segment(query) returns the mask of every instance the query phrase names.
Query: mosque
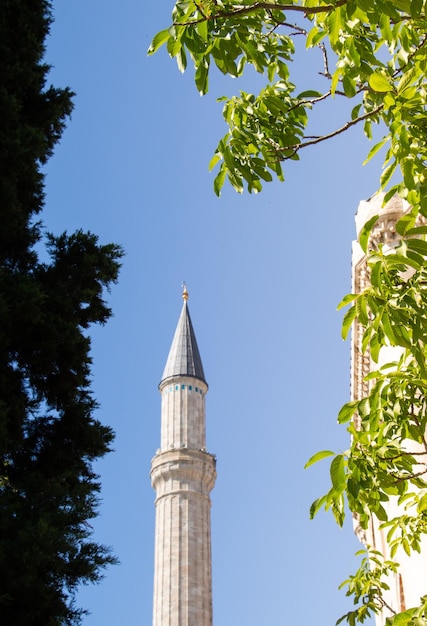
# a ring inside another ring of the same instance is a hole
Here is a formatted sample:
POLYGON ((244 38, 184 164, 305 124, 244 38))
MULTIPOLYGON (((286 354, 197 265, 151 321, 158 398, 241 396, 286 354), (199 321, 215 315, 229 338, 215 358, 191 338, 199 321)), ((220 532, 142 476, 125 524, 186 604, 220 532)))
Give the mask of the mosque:
MULTIPOLYGON (((188 292, 184 284, 182 308, 159 388, 161 395, 161 444, 151 464, 151 481, 156 493, 155 553, 154 580, 153 626, 212 626, 212 579, 211 564, 210 493, 216 480, 216 460, 206 449, 206 430, 205 397, 208 387, 188 307, 188 292)), ((421 596, 425 593, 427 576, 427 542, 423 543, 420 555, 412 553, 409 558, 402 550, 395 557, 400 564, 399 572, 390 574, 387 580, 390 589, 385 595, 384 611, 376 618, 376 626, 385 626, 387 617, 419 604, 421 596)), ((360 203, 356 217, 356 227, 358 234, 370 217, 378 214, 379 218, 371 233, 371 246, 394 246, 398 240, 395 223, 409 208, 397 195, 383 208, 381 195, 377 195, 367 201, 360 203)), ((363 330, 356 322, 353 328, 351 358, 351 394, 353 401, 368 396, 370 382, 365 378, 372 368, 369 352, 361 350, 363 330)), ((386 534, 377 518, 373 518, 367 531, 359 528, 355 519, 355 531, 363 543, 381 552, 386 559, 390 557, 386 534)), ((365 255, 356 240, 353 244, 352 259, 353 293, 361 292, 369 283, 369 274, 365 255)), ((398 504, 391 499, 387 505, 389 516, 395 516, 398 504)), ((389 353, 380 355, 383 364, 397 358, 389 353)))

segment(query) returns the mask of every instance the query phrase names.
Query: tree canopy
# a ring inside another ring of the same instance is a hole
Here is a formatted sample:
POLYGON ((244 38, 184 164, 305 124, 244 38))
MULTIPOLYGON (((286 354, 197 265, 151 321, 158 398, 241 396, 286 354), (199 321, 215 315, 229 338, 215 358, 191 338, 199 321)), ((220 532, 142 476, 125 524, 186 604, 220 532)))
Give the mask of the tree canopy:
MULTIPOLYGON (((178 0, 172 12, 172 24, 153 38, 149 55, 164 45, 184 72, 189 58, 193 62, 196 87, 201 94, 207 93, 210 68, 214 65, 221 73, 240 78, 249 65, 264 77, 264 86, 258 94, 243 91, 223 99, 223 114, 228 127, 210 162, 210 169, 218 168, 213 187, 218 196, 226 179, 238 191, 260 192, 264 183, 277 178, 283 182, 286 160, 299 160, 302 150, 359 126, 369 140, 383 134, 367 152, 367 161, 382 150, 383 167, 378 187, 385 191, 384 203, 397 193, 409 206, 395 226, 398 238, 392 247, 374 246, 370 234, 379 217, 375 214, 361 231, 359 241, 365 256, 369 284, 358 293, 346 295, 338 308, 349 307, 343 318, 343 339, 356 322, 361 329, 361 349, 376 370, 368 373, 368 392, 344 405, 337 420, 346 425, 351 436, 350 448, 342 454, 323 450, 312 457, 306 466, 330 456, 331 489, 311 506, 312 517, 322 508, 331 511, 340 526, 348 508, 363 530, 374 520, 386 531, 389 559, 371 546, 364 552, 359 570, 342 584, 356 606, 337 622, 347 621, 352 626, 384 611, 389 572, 399 572, 399 555, 418 553, 426 534, 427 494, 427 328, 425 287, 427 272, 427 150, 427 1, 423 0, 299 0, 284 3, 260 0, 178 0), (339 99, 349 109, 346 122, 312 137, 308 124, 326 101, 335 102, 339 99), (299 92, 292 77, 292 62, 302 50, 297 40, 313 51, 313 88, 299 92), (390 518, 383 503, 397 502, 398 512, 390 518), (391 362, 384 364, 381 357, 388 348, 395 348, 391 362), (318 73, 323 77, 324 89, 318 90, 318 73)), ((386 626, 422 626, 427 621, 427 594, 419 599, 419 605, 398 613, 391 608, 386 626)))
POLYGON ((0 230, 0 612, 2 625, 54 626, 80 623, 84 611, 74 605, 74 593, 80 584, 99 581, 103 567, 116 561, 109 549, 92 541, 89 521, 96 515, 99 481, 92 464, 111 449, 113 431, 95 418, 96 402, 90 389, 91 367, 89 328, 93 323, 105 324, 111 313, 104 299, 104 291, 117 280, 121 250, 116 244, 99 245, 96 235, 79 231, 72 234, 46 234, 39 218, 44 205, 44 178, 42 166, 52 154, 72 109, 72 92, 48 84, 49 66, 43 62, 45 40, 51 21, 51 3, 46 0, 3 0, 0 11, 0 110, 2 122, 0 130, 0 209, 2 226, 0 230), (41 262, 39 255, 46 251, 50 260, 41 262))
POLYGON ((284 180, 283 163, 290 159, 299 159, 302 150, 343 132, 352 126, 360 125, 368 138, 372 138, 372 126, 381 123, 385 137, 372 147, 367 159, 384 147, 384 167, 380 186, 386 186, 396 168, 401 168, 404 183, 398 189, 413 205, 420 205, 425 189, 426 132, 424 123, 427 19, 424 0, 334 0, 303 0, 287 3, 246 0, 239 2, 215 0, 184 0, 176 3, 172 15, 172 25, 155 36, 149 50, 153 54, 161 45, 166 45, 169 54, 176 59, 180 70, 185 71, 188 56, 194 64, 196 87, 201 94, 207 93, 210 67, 215 65, 220 72, 236 77, 242 76, 248 65, 266 78, 265 87, 257 95, 243 91, 229 98, 224 97, 223 115, 229 129, 219 143, 209 167, 219 169, 213 186, 218 195, 226 179, 241 193, 245 184, 249 191, 261 191, 263 181, 270 181, 275 176, 280 180, 284 180), (307 135, 307 125, 323 102, 334 98, 344 100, 349 105, 346 123, 313 137, 307 135), (303 38, 307 49, 313 49, 313 82, 317 88, 298 92, 292 77, 292 61, 301 48, 295 44, 303 38), (318 73, 324 77, 324 89, 319 91, 317 77, 318 73))

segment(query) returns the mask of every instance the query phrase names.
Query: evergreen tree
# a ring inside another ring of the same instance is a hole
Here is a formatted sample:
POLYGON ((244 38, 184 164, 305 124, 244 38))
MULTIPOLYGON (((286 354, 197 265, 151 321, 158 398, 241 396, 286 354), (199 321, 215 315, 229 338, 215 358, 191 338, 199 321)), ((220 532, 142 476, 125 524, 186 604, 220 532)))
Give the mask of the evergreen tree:
POLYGON ((44 44, 51 22, 51 3, 46 0, 2 0, 0 11, 0 172, 0 420, 0 622, 6 626, 79 624, 84 611, 74 605, 74 592, 80 584, 99 581, 103 567, 115 561, 108 548, 91 541, 89 520, 96 516, 99 482, 91 464, 110 450, 114 432, 93 417, 97 405, 90 388, 90 340, 87 329, 94 323, 105 323, 111 314, 103 298, 103 291, 117 280, 121 250, 114 244, 100 245, 95 234, 81 232, 44 237, 38 217, 43 208, 44 199, 42 166, 51 155, 72 109, 72 92, 46 85, 49 68, 43 61, 44 44), (45 243, 51 260, 41 263, 37 253, 45 243))

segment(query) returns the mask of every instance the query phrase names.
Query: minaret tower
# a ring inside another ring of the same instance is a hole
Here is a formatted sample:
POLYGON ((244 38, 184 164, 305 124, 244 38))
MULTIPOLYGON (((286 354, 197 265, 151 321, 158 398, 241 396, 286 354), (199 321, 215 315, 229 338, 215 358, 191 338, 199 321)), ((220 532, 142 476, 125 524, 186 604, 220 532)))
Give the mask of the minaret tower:
POLYGON ((212 626, 212 586, 211 563, 210 492, 214 485, 216 476, 214 456, 206 452, 205 419, 205 398, 208 388, 187 304, 188 292, 184 283, 183 294, 183 306, 159 388, 161 395, 161 446, 152 461, 151 479, 156 495, 155 556, 153 626, 212 626))

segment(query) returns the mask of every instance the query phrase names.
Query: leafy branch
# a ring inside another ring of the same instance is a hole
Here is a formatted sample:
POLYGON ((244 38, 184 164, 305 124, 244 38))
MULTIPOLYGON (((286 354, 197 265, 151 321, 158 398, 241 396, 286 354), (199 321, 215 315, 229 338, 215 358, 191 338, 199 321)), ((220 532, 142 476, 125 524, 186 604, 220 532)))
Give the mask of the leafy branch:
POLYGON ((390 560, 385 560, 380 552, 369 548, 359 552, 355 556, 363 556, 362 560, 358 570, 340 585, 340 589, 347 588, 346 595, 353 598, 353 601, 357 608, 342 616, 336 623, 337 625, 346 620, 350 626, 354 626, 358 623, 363 623, 367 618, 379 613, 386 607, 391 615, 396 615, 396 611, 390 606, 384 598, 383 592, 388 590, 387 579, 390 573, 397 571, 399 565, 395 562, 390 560))
MULTIPOLYGON (((384 105, 379 105, 377 108, 345 123, 343 126, 327 134, 320 136, 316 136, 308 140, 292 146, 282 147, 275 149, 279 153, 287 152, 288 150, 292 151, 292 155, 287 155, 282 158, 287 159, 293 158, 298 151, 304 148, 326 141, 343 133, 353 126, 372 117, 381 111, 384 105)), ((326 98, 330 94, 326 94, 315 101, 320 101, 326 98)))
POLYGON ((384 137, 369 149, 365 163, 381 151, 384 163, 377 187, 385 192, 385 203, 397 193, 412 208, 396 223, 396 237, 387 249, 373 235, 377 215, 362 228, 359 241, 366 258, 365 270, 370 283, 358 293, 346 296, 339 305, 347 308, 343 320, 343 339, 354 326, 358 332, 355 355, 369 364, 380 363, 385 350, 395 349, 396 361, 379 366, 362 381, 360 394, 342 407, 337 420, 349 429, 350 449, 337 455, 328 450, 314 454, 307 466, 330 456, 331 487, 312 504, 310 514, 313 518, 321 508, 331 512, 339 525, 343 525, 346 511, 351 510, 363 534, 375 525, 387 534, 384 556, 370 549, 364 551, 360 569, 344 583, 356 607, 340 619, 354 626, 387 607, 390 613, 386 626, 421 626, 427 619, 427 596, 421 598, 419 606, 400 612, 387 600, 388 580, 398 572, 399 564, 388 557, 418 551, 427 531, 426 431, 427 427, 427 180, 427 0, 344 0, 314 5, 313 0, 302 0, 297 4, 260 1, 252 3, 222 3, 218 0, 180 0, 173 10, 171 26, 155 36, 149 50, 150 55, 164 45, 182 72, 191 58, 196 88, 202 96, 209 90, 209 74, 213 66, 226 76, 241 77, 248 65, 265 78, 265 84, 257 95, 243 91, 221 99, 226 130, 208 166, 217 172, 212 185, 218 197, 227 179, 236 191, 260 192, 265 182, 284 179, 283 162, 300 159, 300 150, 332 139, 354 127, 360 127, 369 141, 373 138, 373 125, 383 125, 384 137), (320 48, 323 64, 312 64, 328 82, 326 90, 308 89, 300 94, 291 77, 293 59, 301 53, 295 46, 298 34, 305 38, 306 49, 320 48), (326 134, 308 135, 308 124, 321 102, 335 107, 338 95, 353 105, 347 123, 326 134), (390 520, 390 504, 397 505, 399 514, 390 520), (298 23, 294 26, 285 16, 292 11, 298 23), (394 173, 400 173, 399 182, 392 184, 394 173))
MULTIPOLYGON (((198 4, 194 3, 197 8, 202 15, 201 18, 184 21, 177 20, 173 22, 173 26, 191 26, 199 24, 204 21, 208 20, 223 19, 229 19, 238 16, 242 16, 259 12, 260 10, 273 11, 294 12, 303 14, 305 17, 318 14, 332 11, 346 4, 349 0, 337 0, 336 4, 332 4, 323 6, 303 6, 291 4, 287 4, 259 1, 249 5, 234 5, 233 10, 218 10, 210 15, 205 15, 200 9, 198 4)), ((214 3, 216 8, 219 6, 218 3, 214 3)))

